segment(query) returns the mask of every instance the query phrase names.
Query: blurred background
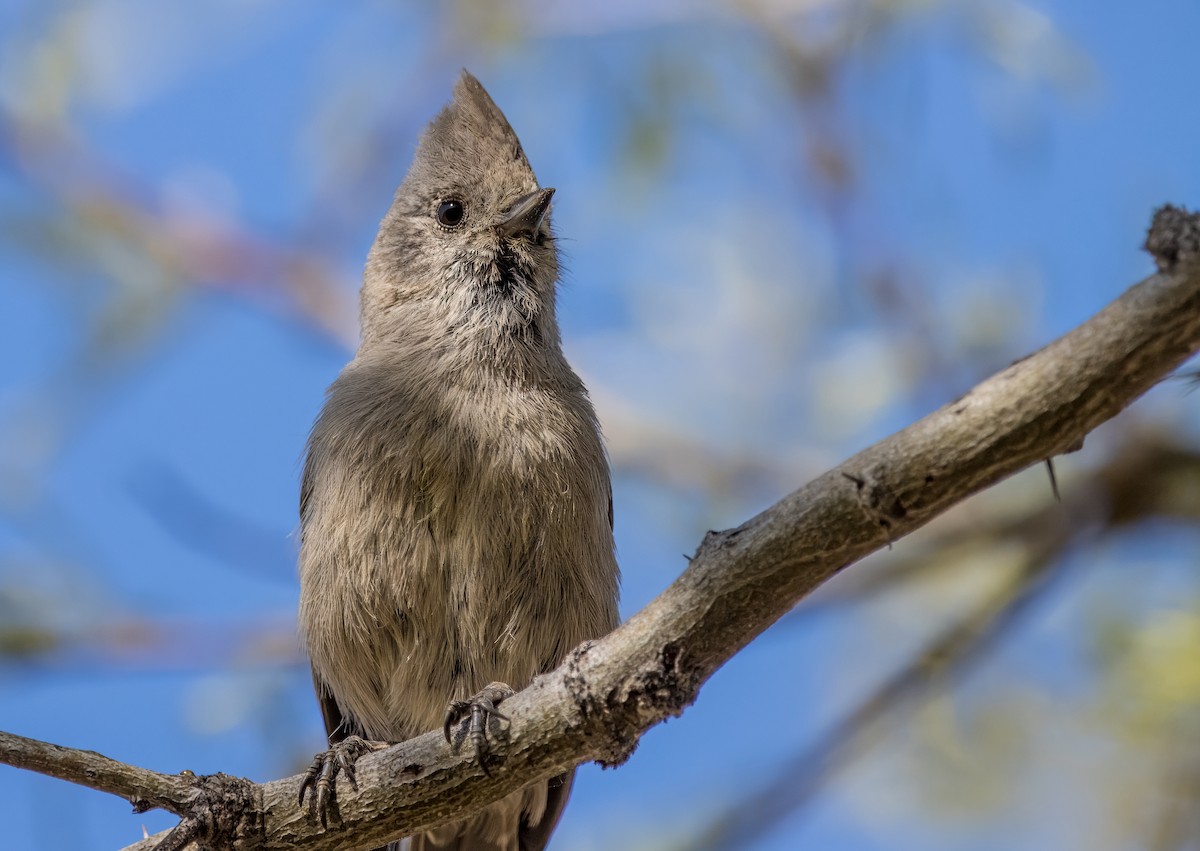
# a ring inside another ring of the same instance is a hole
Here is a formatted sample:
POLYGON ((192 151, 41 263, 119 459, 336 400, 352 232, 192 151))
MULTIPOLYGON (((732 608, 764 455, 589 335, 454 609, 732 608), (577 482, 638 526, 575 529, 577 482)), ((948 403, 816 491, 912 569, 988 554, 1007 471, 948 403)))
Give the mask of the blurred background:
MULTIPOLYGON (((365 254, 423 127, 448 97, 460 66, 477 74, 512 121, 543 184, 558 187, 553 215, 566 265, 559 307, 568 354, 591 387, 612 455, 624 615, 639 609, 681 571, 706 529, 733 526, 838 461, 938 406, 1083 320, 1153 268, 1139 246, 1155 205, 1200 203, 1194 57, 1200 5, 1187 0, 1108 4, 1063 0, 610 0, 602 4, 524 0, 346 4, 245 0, 182 4, 137 0, 3 0, 0 4, 0 729, 87 749, 160 771, 229 772, 262 781, 301 771, 324 738, 294 626, 297 479, 308 426, 356 341, 357 289, 365 254)), ((1174 377, 1057 464, 1060 504, 1042 468, 1025 472, 829 583, 719 672, 684 716, 652 731, 619 770, 583 769, 554 849, 1168 849, 1200 847, 1200 395, 1174 377)), ((116 849, 174 822, 162 813, 133 816, 122 800, 0 765, 0 812, 7 849, 116 849)))

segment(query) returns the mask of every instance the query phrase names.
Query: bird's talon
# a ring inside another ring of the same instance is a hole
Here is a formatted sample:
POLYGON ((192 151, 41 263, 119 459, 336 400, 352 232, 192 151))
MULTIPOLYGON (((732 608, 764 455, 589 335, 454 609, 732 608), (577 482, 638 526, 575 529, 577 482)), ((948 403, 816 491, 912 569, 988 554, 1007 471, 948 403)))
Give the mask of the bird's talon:
POLYGON ((478 694, 468 700, 455 700, 449 704, 444 721, 443 732, 448 743, 453 743, 450 732, 452 726, 464 720, 468 721, 466 735, 471 741, 476 761, 486 775, 490 776, 485 760, 488 751, 487 742, 486 717, 491 716, 508 723, 509 717, 497 710, 496 704, 513 695, 515 691, 503 683, 495 682, 490 684, 478 694))
POLYGON ((339 773, 344 774, 353 789, 357 792, 356 763, 359 758, 369 752, 387 747, 387 742, 368 741, 357 736, 351 736, 333 745, 328 751, 315 755, 300 785, 298 801, 302 808, 308 789, 312 790, 317 814, 323 828, 327 828, 329 812, 336 806, 336 778, 339 773))

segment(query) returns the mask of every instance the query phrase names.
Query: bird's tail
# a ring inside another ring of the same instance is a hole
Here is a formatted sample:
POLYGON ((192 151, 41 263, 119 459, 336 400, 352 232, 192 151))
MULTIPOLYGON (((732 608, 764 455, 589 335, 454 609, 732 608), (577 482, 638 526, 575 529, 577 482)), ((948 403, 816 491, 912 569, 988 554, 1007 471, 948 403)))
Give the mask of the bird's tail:
POLYGON ((574 770, 547 781, 532 785, 494 803, 469 819, 449 824, 410 838, 403 843, 391 843, 386 851, 543 851, 561 815, 571 788, 574 770))

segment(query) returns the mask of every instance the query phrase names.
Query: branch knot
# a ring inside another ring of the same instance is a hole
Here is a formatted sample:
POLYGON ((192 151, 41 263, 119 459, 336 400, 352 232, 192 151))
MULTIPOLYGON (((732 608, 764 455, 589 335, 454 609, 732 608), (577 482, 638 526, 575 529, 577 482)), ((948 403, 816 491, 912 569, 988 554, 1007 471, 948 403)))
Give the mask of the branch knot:
POLYGON ((232 849, 239 847, 252 838, 261 843, 263 830, 262 811, 259 786, 246 779, 219 773, 196 776, 192 781, 193 791, 188 813, 177 826, 170 830, 157 847, 155 851, 179 851, 195 840, 213 848, 232 849))
POLYGON ((1152 255, 1160 272, 1170 272, 1180 263, 1195 262, 1200 256, 1200 215, 1189 212, 1186 208, 1164 205, 1155 212, 1143 247, 1152 255))

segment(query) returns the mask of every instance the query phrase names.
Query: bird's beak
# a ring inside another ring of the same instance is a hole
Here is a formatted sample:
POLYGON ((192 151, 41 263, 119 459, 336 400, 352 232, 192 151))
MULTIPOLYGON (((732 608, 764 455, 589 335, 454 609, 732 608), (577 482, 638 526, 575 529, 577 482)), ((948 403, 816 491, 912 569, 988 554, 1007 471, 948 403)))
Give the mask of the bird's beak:
POLYGON ((536 190, 518 199, 513 205, 503 220, 498 224, 497 229, 502 236, 509 237, 523 236, 532 237, 536 235, 548 211, 555 188, 545 188, 536 190))

